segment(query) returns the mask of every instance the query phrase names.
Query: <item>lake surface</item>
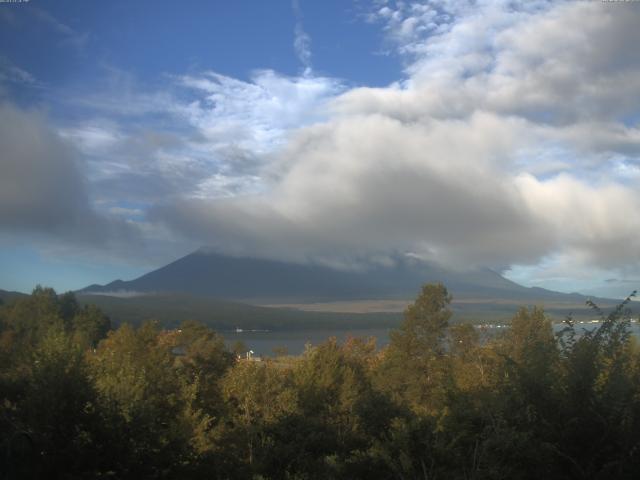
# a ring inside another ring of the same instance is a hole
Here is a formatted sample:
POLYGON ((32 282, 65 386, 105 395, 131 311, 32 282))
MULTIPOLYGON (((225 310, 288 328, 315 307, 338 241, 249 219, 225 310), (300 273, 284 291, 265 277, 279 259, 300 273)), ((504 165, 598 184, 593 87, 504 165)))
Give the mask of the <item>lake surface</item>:
MULTIPOLYGON (((389 334, 392 328, 372 328, 368 329, 359 329, 343 330, 333 329, 290 331, 253 331, 249 330, 221 332, 229 349, 238 341, 243 342, 247 349, 254 351, 255 355, 262 356, 274 356, 274 349, 284 348, 288 354, 297 355, 303 353, 307 344, 316 346, 324 342, 331 337, 335 337, 341 343, 350 337, 358 337, 362 338, 375 337, 378 349, 389 343, 389 334)), ((489 337, 507 329, 507 325, 485 325, 480 327, 489 337)), ((599 322, 593 323, 576 323, 576 330, 578 334, 584 330, 591 330, 600 326, 599 322)), ((630 329, 633 335, 640 337, 640 324, 636 322, 631 322, 630 329)), ((565 324, 554 324, 554 330, 557 332, 564 328, 565 324)))
POLYGON ((298 355, 304 352, 306 343, 316 346, 324 342, 331 337, 335 337, 341 343, 350 337, 376 338, 376 344, 378 348, 385 346, 389 341, 390 328, 372 328, 368 329, 338 330, 334 329, 296 331, 261 331, 221 332, 228 347, 233 347, 235 342, 242 341, 248 349, 253 350, 258 356, 274 356, 274 349, 284 347, 289 355, 298 355))

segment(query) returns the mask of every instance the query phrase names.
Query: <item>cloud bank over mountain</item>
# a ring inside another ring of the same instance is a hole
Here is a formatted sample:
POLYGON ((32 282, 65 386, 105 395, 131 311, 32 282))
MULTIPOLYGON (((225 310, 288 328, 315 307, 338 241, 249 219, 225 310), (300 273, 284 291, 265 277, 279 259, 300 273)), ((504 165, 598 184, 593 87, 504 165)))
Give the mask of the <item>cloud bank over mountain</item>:
MULTIPOLYGON (((379 0, 357 10, 357 20, 383 32, 381 55, 400 57, 405 69, 393 84, 374 88, 325 74, 316 62, 313 20, 304 2, 292 2, 290 53, 299 61, 299 75, 286 75, 270 68, 255 69, 246 79, 195 66, 188 71, 170 72, 150 84, 123 70, 106 66, 103 86, 89 91, 48 91, 83 119, 50 120, 46 116, 8 103, 0 113, 26 125, 14 134, 6 121, 1 133, 12 146, 33 128, 49 147, 25 141, 9 164, 21 179, 28 168, 38 172, 29 188, 11 189, 12 175, 3 177, 4 210, 0 210, 3 230, 30 229, 56 236, 72 221, 110 238, 122 235, 140 248, 104 247, 111 252, 140 259, 150 251, 163 252, 166 260, 203 244, 222 253, 325 264, 348 268, 393 261, 399 254, 423 258, 452 268, 487 267, 510 272, 511 278, 530 284, 544 280, 551 289, 597 276, 621 285, 640 277, 640 156, 640 112, 635 100, 640 94, 639 7, 622 2, 478 1, 404 2, 379 0)), ((16 65, 4 61, 4 78, 16 79, 16 65)), ((39 80, 26 70, 21 70, 32 85, 39 80)))
POLYGON ((326 120, 295 131, 265 170, 269 175, 263 192, 224 199, 184 198, 152 208, 151 218, 225 251, 299 260, 312 258, 336 262, 380 257, 391 252, 408 252, 446 264, 501 267, 536 263, 551 256, 569 256, 576 265, 590 264, 608 269, 640 264, 640 197, 637 190, 639 133, 635 99, 640 92, 640 55, 628 46, 640 41, 640 11, 592 2, 567 3, 527 2, 481 2, 475 8, 462 2, 410 6, 400 2, 380 7, 369 19, 384 23, 387 34, 407 60, 407 79, 385 88, 353 88, 331 99, 326 120))

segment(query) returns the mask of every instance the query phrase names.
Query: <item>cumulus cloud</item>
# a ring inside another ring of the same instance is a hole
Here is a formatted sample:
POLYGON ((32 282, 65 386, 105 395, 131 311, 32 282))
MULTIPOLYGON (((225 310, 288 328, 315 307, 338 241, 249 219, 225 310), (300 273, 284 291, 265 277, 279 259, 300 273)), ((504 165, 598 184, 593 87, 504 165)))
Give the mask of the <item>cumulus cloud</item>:
POLYGON ((188 141, 169 131, 156 130, 139 126, 133 126, 126 129, 114 122, 97 120, 80 126, 61 128, 58 133, 76 146, 81 153, 86 166, 87 175, 93 199, 109 211, 111 206, 118 206, 122 201, 131 204, 150 204, 194 189, 200 180, 211 173, 204 161, 195 155, 186 155, 188 141))
POLYGON ((96 117, 79 125, 70 125, 60 128, 60 133, 74 143, 88 161, 92 192, 105 202, 117 202, 123 199, 146 206, 180 196, 203 198, 220 198, 260 191, 263 187, 262 174, 274 151, 283 146, 292 130, 321 121, 327 117, 326 103, 345 88, 338 79, 315 76, 288 77, 269 70, 258 70, 246 81, 208 71, 170 77, 171 84, 158 91, 144 91, 131 76, 119 74, 115 85, 123 86, 118 94, 113 88, 104 93, 74 100, 96 117), (158 116, 165 120, 158 126, 155 121, 158 116))
MULTIPOLYGON (((227 252, 310 261, 346 262, 407 252, 448 265, 504 267, 533 264, 556 254, 571 258, 576 264, 612 268, 639 267, 640 198, 637 190, 612 172, 625 171, 629 180, 637 169, 640 141, 637 106, 631 100, 640 94, 640 56, 631 46, 639 42, 640 10, 595 2, 558 3, 552 2, 386 2, 378 5, 371 18, 384 22, 386 33, 406 60, 406 79, 386 88, 355 88, 335 97, 327 120, 301 128, 284 143, 275 146, 263 191, 214 201, 187 197, 154 207, 151 217, 177 231, 227 252)), ((205 82, 199 88, 216 90, 223 82, 215 77, 212 88, 205 82)))
POLYGON ((0 185, 0 233, 13 234, 24 232, 85 246, 105 247, 112 242, 122 244, 135 241, 136 230, 133 226, 101 216, 92 208, 82 167, 78 160, 77 151, 51 128, 45 115, 37 110, 26 111, 8 103, 2 103, 0 107, 0 143, 2 147, 0 185))
MULTIPOLYGON (((209 245, 222 252, 350 267, 390 261, 400 255, 411 255, 456 268, 484 266, 508 270, 514 279, 539 279, 554 287, 573 276, 615 278, 618 284, 640 277, 640 195, 636 189, 640 173, 640 113, 633 100, 640 95, 640 53, 630 46, 640 44, 640 10, 631 5, 594 2, 504 1, 440 1, 436 2, 376 1, 368 19, 381 25, 390 48, 404 60, 404 77, 386 88, 349 88, 339 79, 316 76, 311 69, 310 39, 303 29, 299 5, 295 2, 294 48, 305 71, 300 76, 286 76, 270 70, 253 71, 245 80, 206 70, 165 76, 160 84, 144 87, 129 74, 112 69, 107 92, 78 93, 60 100, 85 112, 83 123, 59 125, 55 134, 42 113, 3 105, 0 132, 4 155, 0 183, 0 224, 3 229, 73 233, 82 238, 141 238, 158 250, 162 241, 183 246, 209 245)), ((5 68, 4 75, 29 80, 22 72, 5 68)))
MULTIPOLYGON (((482 2, 475 8, 466 10, 463 2, 454 2, 452 12, 447 11, 450 2, 444 2, 444 6, 422 5, 436 19, 442 17, 442 22, 433 25, 413 42, 414 46, 406 56, 410 61, 407 67, 408 79, 395 89, 357 89, 345 98, 340 107, 348 111, 373 111, 407 119, 430 117, 464 116, 476 110, 490 110, 506 115, 517 115, 533 122, 561 126, 586 121, 615 121, 635 113, 635 106, 626 100, 638 91, 638 52, 628 47, 640 39, 640 34, 635 26, 637 9, 612 8, 593 2, 549 3, 543 2, 482 2)), ((411 16, 406 3, 400 2, 405 6, 389 15, 394 18, 419 20, 421 16, 411 16)))
POLYGON ((550 231, 556 232, 561 247, 585 264, 603 268, 610 267, 623 267, 628 264, 640 265, 640 240, 637 233, 640 228, 640 197, 635 189, 620 185, 607 181, 594 185, 589 185, 567 174, 563 174, 542 182, 529 175, 521 175, 516 181, 532 214, 545 220, 550 231))
MULTIPOLYGON (((107 217, 119 212, 115 219, 125 218, 143 230, 151 227, 138 214, 126 216, 126 212, 145 211, 152 205, 177 201, 181 198, 216 199, 263 191, 265 187, 264 179, 273 153, 286 143, 289 133, 299 127, 316 123, 327 117, 326 103, 345 88, 338 79, 315 76, 288 77, 269 70, 254 71, 247 82, 210 71, 167 77, 169 84, 158 90, 144 89, 134 77, 116 69, 108 90, 87 95, 80 94, 70 103, 82 110, 86 119, 80 124, 72 123, 60 125, 57 132, 81 154, 86 174, 87 188, 97 211, 107 217)), ((162 236, 171 236, 169 232, 162 230, 162 236)))
POLYGON ((63 227, 86 213, 82 210, 87 204, 87 197, 82 178, 75 163, 72 149, 58 138, 47 126, 42 114, 35 112, 26 112, 8 104, 1 104, 0 109, 0 142, 3 146, 2 159, 2 174, 0 178, 0 221, 4 227, 45 228, 54 228, 63 227))
POLYGON ((243 81, 213 72, 205 72, 201 74, 181 77, 179 80, 183 86, 191 90, 197 95, 197 99, 185 106, 174 107, 208 140, 215 140, 217 144, 238 145, 259 153, 264 153, 284 142, 283 134, 289 130, 310 124, 325 118, 324 103, 344 89, 339 80, 323 77, 290 77, 281 75, 271 70, 259 70, 252 73, 250 81, 243 81))
POLYGON ((478 115, 468 121, 407 126, 396 120, 381 116, 354 117, 300 131, 280 160, 285 172, 268 193, 260 196, 235 198, 216 203, 185 201, 172 207, 158 208, 155 214, 176 223, 176 228, 207 240, 224 250, 242 249, 241 254, 259 253, 302 260, 309 257, 329 259, 333 256, 363 257, 399 251, 416 253, 434 260, 450 264, 478 261, 501 263, 514 257, 533 259, 548 248, 551 240, 537 219, 527 216, 526 205, 516 188, 504 180, 492 162, 505 153, 516 139, 500 137, 505 126, 493 116, 478 115))
MULTIPOLYGON (((202 244, 199 239, 190 238, 179 231, 168 230, 158 222, 151 224, 144 216, 153 205, 178 203, 181 199, 222 199, 264 191, 269 178, 276 174, 271 165, 274 153, 286 144, 290 131, 323 121, 328 116, 327 103, 345 88, 339 79, 316 76, 288 77, 269 70, 256 71, 245 81, 208 71, 165 77, 169 81, 158 89, 145 88, 131 75, 115 70, 108 89, 65 100, 82 111, 85 119, 81 124, 71 123, 58 125, 57 133, 81 154, 86 180, 86 188, 96 212, 116 223, 124 221, 137 229, 145 241, 146 251, 154 245, 157 250, 163 250, 162 261, 202 244)), ((135 248, 129 251, 137 259, 141 256, 135 248)))

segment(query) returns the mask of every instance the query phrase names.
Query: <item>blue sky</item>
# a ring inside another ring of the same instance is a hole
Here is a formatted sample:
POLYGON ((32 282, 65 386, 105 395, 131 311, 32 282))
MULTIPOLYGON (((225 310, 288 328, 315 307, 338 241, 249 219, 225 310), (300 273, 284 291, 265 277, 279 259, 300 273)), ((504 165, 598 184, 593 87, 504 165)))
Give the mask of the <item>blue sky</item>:
POLYGON ((631 100, 640 94, 640 56, 636 51, 640 5, 592 2, 502 1, 251 1, 127 2, 33 1, 0 4, 0 164, 0 289, 28 291, 38 282, 63 290, 139 275, 204 245, 225 253, 361 268, 407 254, 454 268, 492 267, 522 284, 624 297, 640 280, 639 112, 631 100))

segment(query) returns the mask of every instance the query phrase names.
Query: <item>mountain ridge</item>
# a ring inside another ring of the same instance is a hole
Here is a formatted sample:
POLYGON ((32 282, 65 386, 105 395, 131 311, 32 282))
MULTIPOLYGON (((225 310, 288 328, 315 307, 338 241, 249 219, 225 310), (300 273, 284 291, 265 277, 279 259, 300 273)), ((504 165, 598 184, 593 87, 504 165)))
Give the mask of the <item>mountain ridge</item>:
MULTIPOLYGON (((410 299, 415 297, 424 283, 443 282, 455 298, 504 299, 515 299, 523 301, 548 301, 585 302, 589 297, 575 293, 568 294, 537 287, 525 287, 505 278, 496 272, 487 268, 464 272, 448 270, 413 259, 398 259, 393 266, 375 266, 365 270, 338 270, 327 266, 295 263, 249 257, 233 257, 207 251, 198 250, 132 280, 116 280, 105 285, 91 285, 78 291, 83 294, 110 294, 114 295, 162 293, 183 293, 211 298, 256 303, 281 303, 292 302, 303 303, 371 299, 410 299)), ((612 299, 599 299, 610 303, 612 299)))

